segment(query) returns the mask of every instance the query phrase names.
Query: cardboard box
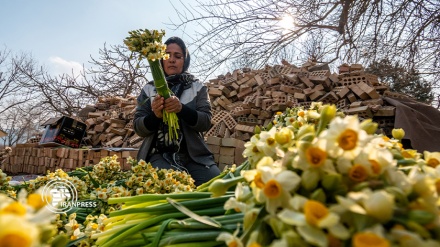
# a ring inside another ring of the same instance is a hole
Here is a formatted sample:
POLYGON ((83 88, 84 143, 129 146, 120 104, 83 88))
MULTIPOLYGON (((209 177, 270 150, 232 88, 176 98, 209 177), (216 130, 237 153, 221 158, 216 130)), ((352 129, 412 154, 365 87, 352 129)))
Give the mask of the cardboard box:
POLYGON ((85 134, 86 128, 86 124, 68 117, 64 116, 57 118, 52 118, 45 122, 42 126, 46 126, 42 137, 40 141, 40 146, 57 146, 62 145, 74 148, 79 148, 82 140, 85 134))

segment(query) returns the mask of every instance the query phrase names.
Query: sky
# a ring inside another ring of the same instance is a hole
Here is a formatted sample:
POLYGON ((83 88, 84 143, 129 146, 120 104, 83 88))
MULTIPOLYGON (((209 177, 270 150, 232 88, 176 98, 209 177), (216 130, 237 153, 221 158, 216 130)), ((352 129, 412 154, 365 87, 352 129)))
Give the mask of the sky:
MULTIPOLYGON (((163 29, 167 32, 165 38, 173 36, 179 36, 186 40, 183 30, 172 31, 169 26, 170 20, 178 21, 176 12, 172 6, 182 6, 179 0, 76 0, 72 1, 54 0, 0 0, 0 50, 6 49, 15 54, 25 53, 30 54, 39 64, 44 66, 50 73, 55 75, 80 70, 82 66, 89 67, 90 55, 95 59, 99 58, 99 49, 111 45, 123 45, 123 39, 128 36, 128 31, 138 29, 163 29)), ((196 0, 184 0, 186 5, 194 4, 196 0)))

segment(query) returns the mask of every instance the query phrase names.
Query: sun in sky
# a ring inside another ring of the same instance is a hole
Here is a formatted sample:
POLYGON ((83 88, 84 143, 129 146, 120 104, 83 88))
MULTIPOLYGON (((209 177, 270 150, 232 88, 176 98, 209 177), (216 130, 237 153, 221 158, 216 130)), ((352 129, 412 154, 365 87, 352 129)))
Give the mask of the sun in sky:
POLYGON ((278 24, 281 27, 286 30, 291 29, 295 27, 295 20, 293 16, 289 14, 285 14, 281 19, 278 24))

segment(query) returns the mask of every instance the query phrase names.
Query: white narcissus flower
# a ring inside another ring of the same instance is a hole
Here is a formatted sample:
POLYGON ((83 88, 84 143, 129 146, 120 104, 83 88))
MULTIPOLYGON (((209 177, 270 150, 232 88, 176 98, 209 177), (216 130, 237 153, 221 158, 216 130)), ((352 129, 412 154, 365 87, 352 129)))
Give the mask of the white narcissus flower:
POLYGON ((216 241, 223 241, 225 242, 227 246, 242 247, 243 247, 243 244, 239 237, 237 237, 238 233, 240 228, 238 226, 236 230, 233 234, 231 234, 228 232, 224 232, 220 233, 218 237, 217 236, 216 241))
POLYGON ((318 201, 308 199, 298 195, 296 195, 289 201, 292 209, 286 208, 277 214, 280 220, 287 224, 292 225, 297 227, 298 232, 307 242, 315 245, 324 247, 328 246, 328 242, 327 233, 323 230, 326 229, 333 236, 339 239, 348 239, 350 235, 348 229, 340 223, 340 216, 328 209, 325 205, 318 201))
POLYGON ((434 152, 424 151, 423 155, 427 165, 431 167, 436 168, 440 163, 440 152, 434 152))
POLYGON ((259 135, 253 135, 250 140, 244 144, 245 148, 244 153, 243 151, 243 156, 248 159, 251 164, 252 165, 259 161, 261 158, 265 156, 265 155, 262 149, 257 145, 259 142, 259 135))
POLYGON ((332 173, 336 173, 335 166, 334 168, 333 162, 330 158, 326 149, 326 140, 322 140, 315 139, 312 144, 308 145, 304 145, 299 148, 299 155, 295 157, 293 164, 292 164, 294 168, 298 168, 304 171, 306 170, 313 169, 321 172, 332 173))
POLYGON ((268 166, 264 166, 258 169, 261 175, 261 181, 257 184, 253 192, 255 197, 257 201, 266 203, 266 210, 271 214, 275 214, 279 207, 288 207, 291 196, 290 192, 296 189, 299 185, 301 180, 299 176, 295 173, 289 170, 283 170, 278 172, 270 167, 268 166))
POLYGON ((256 145, 257 145, 258 149, 263 151, 264 154, 273 158, 277 158, 276 153, 277 155, 277 143, 275 139, 276 129, 277 128, 273 127, 268 131, 262 131, 259 135, 259 140, 256 145))
POLYGON ((362 148, 366 143, 368 136, 368 134, 363 130, 360 127, 359 119, 355 116, 348 116, 344 118, 337 117, 331 121, 327 130, 325 130, 320 134, 320 138, 323 138, 327 140, 327 147, 326 149, 329 153, 331 157, 336 158, 342 156, 351 159, 355 158, 360 152, 362 148))
POLYGON ((392 218, 395 204, 394 196, 390 194, 384 190, 378 190, 380 191, 375 191, 368 195, 368 196, 363 202, 364 207, 368 215, 372 216, 381 222, 387 222, 392 218))

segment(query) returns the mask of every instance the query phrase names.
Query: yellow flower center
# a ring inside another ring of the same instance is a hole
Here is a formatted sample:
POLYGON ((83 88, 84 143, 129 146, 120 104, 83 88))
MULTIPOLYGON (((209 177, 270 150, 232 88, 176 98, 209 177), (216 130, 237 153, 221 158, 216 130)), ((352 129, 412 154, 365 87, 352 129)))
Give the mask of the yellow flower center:
POLYGON ((381 165, 375 160, 369 160, 369 162, 370 162, 373 173, 373 174, 378 175, 380 175, 381 169, 381 165))
POLYGON ((261 245, 256 242, 252 242, 249 246, 248 244, 248 247, 261 247, 261 245))
POLYGON ((47 196, 43 197, 42 195, 38 194, 30 194, 27 199, 27 204, 33 207, 33 208, 38 210, 39 209, 46 205, 46 201, 50 201, 50 197, 49 199, 47 196))
POLYGON ((275 139, 271 137, 270 137, 266 139, 266 143, 270 146, 271 146, 275 143, 275 139))
POLYGON ((98 230, 98 224, 94 223, 92 225, 92 229, 96 230, 97 228, 98 230))
POLYGON ((357 143, 358 136, 356 132, 355 131, 350 129, 346 129, 346 130, 342 132, 339 136, 337 141, 340 147, 345 150, 351 150, 355 148, 357 143))
POLYGON ((353 247, 389 247, 390 243, 385 239, 373 233, 358 233, 354 235, 353 240, 353 247))
POLYGON ((403 152, 401 153, 404 158, 413 158, 413 155, 409 152, 407 150, 403 150, 405 151, 401 151, 403 152))
POLYGON ((263 181, 262 180, 261 173, 259 172, 258 171, 254 177, 254 182, 257 187, 261 189, 263 189, 265 185, 263 181))
POLYGON ((26 214, 26 208, 21 203, 17 202, 14 202, 5 207, 1 210, 1 213, 6 213, 19 215, 21 216, 26 214))
POLYGON ((304 111, 300 111, 299 113, 298 111, 298 116, 303 117, 305 116, 305 112, 304 111))
POLYGON ((265 185, 263 190, 266 197, 273 199, 274 198, 278 198, 281 194, 282 189, 281 186, 278 181, 277 181, 273 179, 271 180, 269 180, 265 185))
POLYGON ((304 208, 304 212, 306 219, 306 221, 310 224, 314 226, 317 226, 320 220, 325 217, 328 213, 328 209, 321 203, 318 201, 313 200, 309 200, 305 203, 304 208))
POLYGON ((435 168, 440 164, 439 160, 438 160, 434 158, 431 158, 427 160, 427 165, 431 167, 435 168))
POLYGON ((235 241, 231 241, 228 245, 228 247, 237 247, 238 245, 238 243, 234 240, 235 241))
POLYGON ((357 182, 361 182, 367 179, 368 175, 366 168, 364 166, 357 164, 353 166, 352 166, 349 171, 348 174, 350 179, 357 182))
POLYGON ((23 247, 27 247, 32 245, 32 243, 31 239, 27 236, 22 234, 15 233, 11 233, 5 235, 0 238, 0 247, 13 247, 18 246, 23 247))
POLYGON ((306 154, 306 158, 309 164, 313 167, 319 167, 323 166, 327 157, 327 153, 319 148, 315 147, 311 147, 307 149, 306 154))
POLYGON ((252 152, 255 153, 259 153, 260 152, 258 148, 256 147, 258 146, 254 146, 252 149, 252 152))

